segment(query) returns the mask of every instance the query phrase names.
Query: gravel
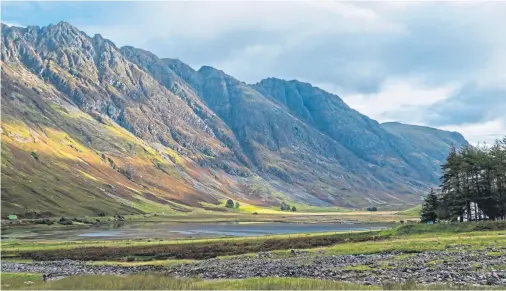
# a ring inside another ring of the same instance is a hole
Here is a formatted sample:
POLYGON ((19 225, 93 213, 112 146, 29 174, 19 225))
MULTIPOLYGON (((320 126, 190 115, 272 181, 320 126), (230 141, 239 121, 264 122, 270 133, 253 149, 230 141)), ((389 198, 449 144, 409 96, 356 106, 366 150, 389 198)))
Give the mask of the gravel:
POLYGON ((402 282, 410 280, 421 284, 442 283, 492 285, 506 285, 506 257, 504 249, 500 250, 490 248, 483 250, 470 250, 464 246, 457 248, 449 248, 443 251, 425 252, 407 255, 399 257, 402 253, 387 253, 363 255, 327 255, 298 251, 294 250, 288 254, 279 254, 267 252, 252 256, 238 256, 228 259, 212 259, 173 266, 136 266, 128 267, 91 265, 87 262, 70 260, 24 263, 2 262, 1 272, 30 272, 50 274, 54 277, 61 276, 92 274, 105 274, 122 275, 147 272, 158 272, 169 276, 182 277, 198 277, 208 279, 262 277, 299 277, 325 279, 351 282, 369 285, 376 285, 388 282, 402 282))

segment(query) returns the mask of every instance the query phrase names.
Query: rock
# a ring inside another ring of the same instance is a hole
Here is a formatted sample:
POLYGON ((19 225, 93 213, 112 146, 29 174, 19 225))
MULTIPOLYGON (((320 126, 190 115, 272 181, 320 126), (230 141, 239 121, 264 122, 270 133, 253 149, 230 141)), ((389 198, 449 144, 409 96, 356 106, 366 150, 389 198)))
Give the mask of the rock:
MULTIPOLYGON (((339 97, 307 83, 269 78, 251 86, 215 68, 204 66, 196 70, 178 60, 161 59, 150 52, 128 46, 119 48, 99 35, 91 37, 69 23, 61 22, 50 26, 25 28, 2 26, 2 91, 3 117, 24 123, 34 131, 41 131, 34 120, 45 120, 47 127, 60 128, 58 124, 65 124, 68 136, 79 141, 92 152, 116 144, 116 134, 107 129, 107 124, 131 133, 132 146, 155 142, 162 148, 161 152, 173 151, 186 158, 201 175, 199 179, 184 179, 177 181, 191 193, 209 193, 209 200, 216 192, 215 188, 203 186, 214 180, 203 173, 211 169, 221 169, 235 179, 250 176, 259 176, 267 188, 274 187, 290 198, 322 204, 327 202, 326 198, 338 192, 346 192, 340 204, 356 203, 365 205, 369 198, 365 193, 375 193, 375 199, 389 203, 400 200, 413 203, 417 199, 393 189, 418 189, 432 185, 437 176, 433 165, 445 159, 438 152, 445 151, 451 143, 458 147, 468 143, 461 134, 394 123, 380 124, 352 109, 339 97), (57 103, 66 105, 63 109, 85 118, 70 118, 50 108, 57 103), (271 166, 271 159, 283 161, 283 167, 271 166), (100 147, 93 139, 96 130, 100 137, 100 147), (322 187, 314 187, 313 181, 319 181, 322 187), (334 182, 347 177, 344 184, 334 182), (33 110, 34 103, 40 110, 33 110), (265 151, 273 158, 266 158, 265 151)), ((139 185, 152 185, 154 192, 167 192, 147 177, 156 170, 166 172, 167 163, 155 163, 148 169, 141 166, 152 161, 137 153, 143 146, 114 148, 114 156, 133 155, 144 162, 119 166, 108 155, 106 165, 123 176, 114 179, 104 174, 104 183, 120 185, 133 180, 139 185)), ((59 201, 43 191, 34 197, 26 187, 20 187, 17 191, 28 191, 26 195, 37 200, 30 203, 47 208, 59 201)), ((70 184, 78 193, 70 198, 83 198, 75 203, 76 210, 88 212, 87 198, 101 198, 80 190, 79 184, 70 184)), ((45 160, 46 170, 65 177, 58 163, 63 157, 45 160)), ((168 200, 145 192, 143 196, 155 203, 168 204, 168 200)), ((157 159, 176 161, 176 157, 157 155, 157 159)), ((235 187, 222 183, 223 190, 237 191, 235 187)), ((172 195, 169 200, 184 202, 179 195, 172 195)), ((104 194, 116 197, 110 186, 104 194)), ((19 182, 23 175, 13 175, 14 183, 19 182)), ((199 194, 188 199, 205 201, 199 194)), ((119 204, 110 206, 117 211, 124 209, 119 204)), ((43 176, 44 172, 34 172, 32 176, 43 176)), ((236 194, 246 195, 251 191, 245 190, 236 194)), ((54 208, 44 210, 59 211, 58 206, 54 208)), ((11 161, 12 167, 22 167, 11 161)))
MULTIPOLYGON (((174 266, 140 266, 130 267, 89 265, 85 262, 65 260, 24 263, 1 262, 1 272, 25 272, 51 274, 59 278, 72 275, 99 274, 123 275, 146 272, 162 272, 168 275, 179 277, 199 277, 208 279, 225 278, 274 277, 304 277, 331 280, 338 280, 370 285, 377 285, 381 282, 389 281, 402 282, 413 280, 420 284, 439 282, 443 283, 458 282, 469 284, 492 285, 506 285, 506 279, 503 272, 493 272, 483 273, 470 266, 484 261, 486 251, 468 251, 464 253, 426 252, 418 254, 394 263, 390 254, 327 256, 313 253, 307 256, 299 256, 295 249, 293 256, 274 259, 271 252, 258 253, 256 257, 235 256, 229 259, 212 259, 174 266), (445 257, 453 257, 445 265, 435 269, 423 268, 421 260, 426 262, 438 260, 445 257), (375 270, 345 270, 349 266, 359 266, 361 265, 369 266, 375 270), (378 269, 382 265, 378 262, 391 262, 387 269, 378 269)), ((506 255, 487 260, 494 265, 506 265, 506 255)))
POLYGON ((489 285, 495 285, 499 283, 500 282, 498 278, 492 277, 488 277, 486 281, 486 284, 489 285))

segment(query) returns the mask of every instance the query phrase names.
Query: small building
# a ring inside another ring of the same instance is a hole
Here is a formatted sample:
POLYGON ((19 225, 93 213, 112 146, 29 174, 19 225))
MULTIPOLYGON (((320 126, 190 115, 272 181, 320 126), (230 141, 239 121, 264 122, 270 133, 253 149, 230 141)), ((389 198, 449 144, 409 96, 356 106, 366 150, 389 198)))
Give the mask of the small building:
POLYGON ((7 219, 8 217, 8 220, 16 220, 17 219, 17 215, 8 215, 7 219))

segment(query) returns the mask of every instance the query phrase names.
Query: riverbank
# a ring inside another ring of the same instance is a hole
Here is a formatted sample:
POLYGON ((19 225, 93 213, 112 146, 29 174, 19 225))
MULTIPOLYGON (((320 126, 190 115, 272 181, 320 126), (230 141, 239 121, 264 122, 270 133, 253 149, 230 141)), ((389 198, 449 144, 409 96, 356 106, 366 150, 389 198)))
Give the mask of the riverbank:
MULTIPOLYGON (((182 288, 188 284, 205 284, 225 280, 239 289, 252 288, 245 280, 268 280, 272 277, 283 277, 287 279, 318 279, 325 283, 310 289, 322 289, 341 286, 352 289, 375 288, 397 288, 409 285, 413 287, 401 289, 463 289, 506 288, 506 222, 485 222, 450 225, 426 225, 414 224, 400 226, 390 230, 356 233, 299 235, 295 237, 215 239, 210 241, 162 242, 138 241, 123 245, 108 243, 100 246, 71 244, 64 248, 59 245, 47 245, 20 241, 16 244, 2 242, 2 274, 35 274, 50 273, 57 279, 69 276, 84 284, 69 288, 70 281, 60 280, 48 283, 33 283, 40 289, 57 289, 64 285, 68 289, 113 289, 136 278, 143 280, 138 274, 150 274, 162 284, 158 287, 148 284, 146 289, 160 289, 175 278, 187 278, 182 288), (78 278, 84 275, 103 275, 128 276, 114 279, 115 285, 108 285, 99 277, 89 277, 87 282, 78 278)), ((283 285, 261 285, 265 288, 283 285)), ((32 285, 17 288, 26 289, 32 285)))
MULTIPOLYGON (((90 239, 98 238, 103 240, 114 239, 135 239, 140 237, 155 239, 191 238, 206 237, 221 237, 247 234, 237 234, 238 230, 234 229, 229 234, 227 230, 218 230, 214 235, 205 227, 200 230, 178 232, 177 229, 184 229, 187 225, 203 223, 207 225, 211 223, 216 226, 220 224, 247 224, 258 223, 271 224, 290 223, 285 226, 277 227, 278 231, 258 231, 258 235, 269 235, 279 233, 290 233, 286 229, 297 224, 303 224, 309 228, 313 225, 320 230, 312 230, 311 232, 320 232, 331 231, 332 227, 322 228, 318 225, 342 225, 334 227, 339 229, 343 225, 353 224, 358 226, 348 227, 352 229, 362 228, 366 225, 374 227, 376 225, 400 225, 401 223, 418 220, 417 217, 403 215, 396 212, 373 212, 365 211, 296 213, 290 212, 264 213, 257 214, 234 212, 208 212, 164 215, 143 215, 107 217, 55 218, 47 218, 30 220, 2 221, 2 239, 40 240, 49 239, 65 240, 90 239), (123 237, 122 229, 128 231, 136 225, 144 225, 138 235, 132 234, 123 237), (178 224, 183 226, 174 229, 163 229, 163 224, 178 224), (144 230, 159 229, 155 234, 146 233, 140 234, 144 230), (116 233, 109 236, 103 233, 109 229, 116 233)), ((292 231, 292 233, 307 232, 309 231, 292 231)))
POLYGON ((358 223, 372 223, 391 222, 398 223, 401 221, 406 222, 411 220, 415 221, 419 219, 418 215, 406 214, 396 211, 375 211, 377 212, 349 210, 347 211, 341 210, 334 212, 324 212, 320 211, 312 212, 295 212, 277 211, 273 210, 266 212, 245 212, 226 209, 222 211, 207 211, 201 210, 183 213, 177 213, 167 214, 157 213, 140 215, 81 217, 49 217, 29 219, 8 220, 4 219, 1 220, 2 230, 31 227, 63 229, 84 228, 88 227, 118 223, 146 222, 159 223, 157 222, 174 223, 210 223, 239 222, 278 222, 282 223, 286 222, 293 223, 345 223, 349 222, 358 223))

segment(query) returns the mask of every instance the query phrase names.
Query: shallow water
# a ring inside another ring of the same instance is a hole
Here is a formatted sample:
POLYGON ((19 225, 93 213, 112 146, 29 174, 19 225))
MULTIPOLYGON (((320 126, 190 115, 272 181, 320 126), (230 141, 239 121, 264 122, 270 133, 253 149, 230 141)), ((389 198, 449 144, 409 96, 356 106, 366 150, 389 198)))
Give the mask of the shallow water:
POLYGON ((52 229, 43 230, 37 229, 17 229, 2 233, 2 239, 11 238, 37 240, 91 240, 102 239, 106 240, 115 239, 135 239, 146 238, 173 239, 177 238, 220 237, 259 236, 267 235, 324 232, 342 232, 372 230, 389 228, 388 224, 377 225, 357 224, 333 224, 329 223, 313 224, 279 223, 244 223, 236 222, 234 223, 127 223, 81 229, 62 230, 52 229))

